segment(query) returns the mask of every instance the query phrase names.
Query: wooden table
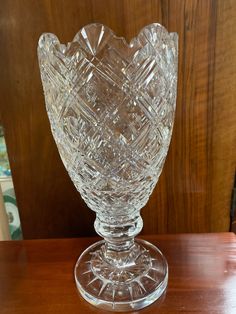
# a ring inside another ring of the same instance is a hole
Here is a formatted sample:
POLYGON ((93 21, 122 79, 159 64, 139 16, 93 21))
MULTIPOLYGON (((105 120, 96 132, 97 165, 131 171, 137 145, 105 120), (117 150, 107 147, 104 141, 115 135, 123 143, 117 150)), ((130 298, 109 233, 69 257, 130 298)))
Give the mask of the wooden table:
MULTIPOLYGON (((98 310, 86 302, 78 295, 73 278, 73 268, 78 256, 85 248, 97 239, 91 238, 81 238, 77 239, 37 240, 0 242, 0 314, 74 314, 105 313, 105 311, 98 310)), ((212 313, 236 314, 236 236, 232 233, 220 233, 218 234, 190 234, 147 236, 143 237, 158 246, 166 256, 169 264, 169 281, 167 293, 161 300, 140 311, 144 314, 150 313, 203 313, 207 314, 212 313)))

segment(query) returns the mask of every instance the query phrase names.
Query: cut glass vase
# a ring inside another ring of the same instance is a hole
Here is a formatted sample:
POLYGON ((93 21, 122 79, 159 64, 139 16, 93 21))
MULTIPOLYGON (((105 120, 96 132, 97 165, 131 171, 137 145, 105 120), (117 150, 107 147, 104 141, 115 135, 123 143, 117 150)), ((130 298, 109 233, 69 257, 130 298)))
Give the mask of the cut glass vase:
POLYGON ((48 33, 41 35, 38 46, 38 55, 47 111, 49 118, 52 132, 62 160, 74 184, 89 208, 96 212, 95 231, 105 239, 96 243, 83 252, 76 264, 74 272, 77 289, 87 301, 100 308, 117 311, 136 310, 151 304, 162 295, 166 288, 168 279, 168 265, 162 253, 153 245, 145 241, 133 238, 141 231, 143 224, 139 211, 147 202, 160 176, 170 143, 173 125, 176 99, 178 45, 178 37, 176 33, 170 33, 160 24, 152 24, 144 27, 140 32, 129 44, 122 38, 117 37, 110 29, 100 24, 91 24, 82 28, 71 42, 66 45, 60 43, 55 35, 48 33))

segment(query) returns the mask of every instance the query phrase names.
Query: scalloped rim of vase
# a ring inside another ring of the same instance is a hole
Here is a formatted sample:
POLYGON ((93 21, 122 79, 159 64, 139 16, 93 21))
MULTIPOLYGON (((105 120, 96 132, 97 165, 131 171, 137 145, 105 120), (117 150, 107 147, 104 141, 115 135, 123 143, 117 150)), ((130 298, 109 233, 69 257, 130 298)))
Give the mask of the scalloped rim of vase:
POLYGON ((139 39, 144 32, 144 31, 153 27, 157 27, 167 35, 169 36, 171 41, 173 41, 175 45, 178 41, 178 33, 174 32, 168 32, 166 28, 162 25, 158 23, 152 23, 145 26, 141 29, 139 33, 135 36, 128 43, 125 37, 116 35, 116 34, 112 29, 105 25, 100 23, 91 23, 82 27, 76 34, 71 42, 63 43, 61 43, 58 37, 53 33, 48 32, 50 33, 45 32, 40 35, 38 43, 39 48, 43 48, 45 46, 41 43, 46 39, 50 39, 51 44, 56 45, 58 45, 59 50, 64 53, 69 47, 71 43, 78 42, 77 38, 81 35, 84 29, 86 30, 87 29, 94 26, 103 28, 107 31, 109 32, 113 39, 117 40, 122 42, 126 48, 130 49, 134 47, 139 41, 139 39))

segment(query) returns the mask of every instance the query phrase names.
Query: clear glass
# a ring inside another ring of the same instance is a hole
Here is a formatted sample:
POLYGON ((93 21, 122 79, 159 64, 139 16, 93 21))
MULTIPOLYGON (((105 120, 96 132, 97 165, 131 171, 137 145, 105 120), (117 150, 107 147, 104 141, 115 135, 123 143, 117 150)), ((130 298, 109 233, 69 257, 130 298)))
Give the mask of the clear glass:
POLYGON ((56 36, 48 33, 41 35, 38 46, 38 56, 47 110, 53 135, 63 162, 71 179, 87 205, 96 212, 95 230, 104 240, 94 244, 85 251, 78 260, 74 270, 77 287, 83 297, 89 302, 100 308, 117 311, 133 310, 142 308, 150 304, 160 297, 166 289, 168 277, 168 268, 166 260, 158 249, 148 242, 133 239, 141 230, 143 225, 140 210, 147 202, 160 176, 171 139, 176 99, 178 45, 178 37, 176 33, 170 33, 160 24, 152 24, 144 27, 140 32, 129 44, 122 38, 117 37, 110 29, 100 24, 91 24, 82 28, 71 42, 66 45, 60 43, 56 36))

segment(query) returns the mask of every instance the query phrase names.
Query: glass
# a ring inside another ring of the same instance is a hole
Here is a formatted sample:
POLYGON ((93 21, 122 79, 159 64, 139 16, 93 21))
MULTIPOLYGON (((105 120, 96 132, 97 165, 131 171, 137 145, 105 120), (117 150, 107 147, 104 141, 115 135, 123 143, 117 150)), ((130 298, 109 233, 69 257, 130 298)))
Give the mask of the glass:
POLYGON ((143 28, 138 35, 128 44, 124 38, 119 38, 108 28, 100 24, 91 24, 82 28, 68 45, 61 44, 55 35, 48 33, 41 35, 38 46, 38 56, 47 110, 53 135, 63 162, 74 184, 89 208, 96 212, 95 231, 105 239, 97 242, 84 251, 77 261, 74 272, 77 287, 81 294, 87 301, 100 308, 117 311, 134 310, 142 308, 150 304, 160 297, 166 289, 168 277, 168 265, 162 253, 151 243, 133 238, 141 231, 143 224, 139 211, 147 202, 160 176, 171 139, 176 101, 178 38, 177 33, 168 33, 164 27, 158 24, 152 24, 143 28))

